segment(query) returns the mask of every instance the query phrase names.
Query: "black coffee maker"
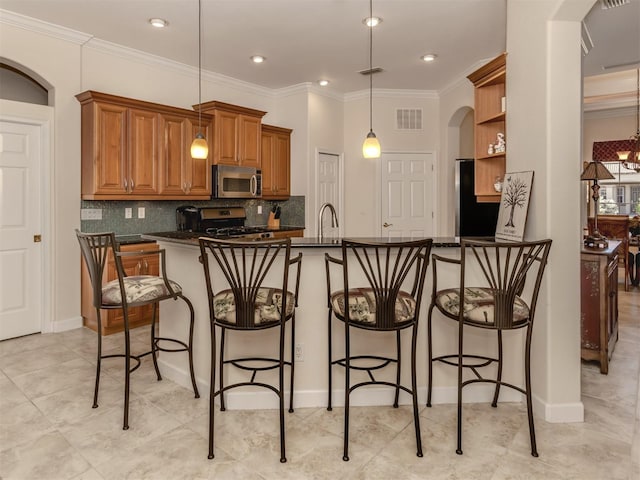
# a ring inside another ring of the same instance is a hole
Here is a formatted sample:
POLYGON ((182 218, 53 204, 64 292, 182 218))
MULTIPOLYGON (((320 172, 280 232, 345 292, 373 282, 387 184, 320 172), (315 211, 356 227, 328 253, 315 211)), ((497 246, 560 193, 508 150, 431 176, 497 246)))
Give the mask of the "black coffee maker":
POLYGON ((176 223, 178 231, 198 231, 199 221, 199 209, 194 206, 181 206, 176 209, 176 223))

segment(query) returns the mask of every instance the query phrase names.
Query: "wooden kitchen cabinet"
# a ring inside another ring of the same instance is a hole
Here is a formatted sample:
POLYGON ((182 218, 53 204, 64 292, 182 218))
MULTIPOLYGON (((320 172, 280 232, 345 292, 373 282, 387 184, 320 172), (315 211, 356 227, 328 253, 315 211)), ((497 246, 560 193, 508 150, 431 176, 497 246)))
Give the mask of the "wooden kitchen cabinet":
MULTIPOLYGON (((139 275, 159 275, 159 255, 151 252, 158 250, 158 245, 154 243, 142 243, 138 244, 121 245, 121 251, 126 252, 136 251, 141 252, 140 256, 123 257, 122 261, 124 270, 128 276, 139 275)), ((94 331, 98 331, 96 312, 93 306, 93 294, 91 284, 86 267, 83 261, 82 265, 81 292, 82 302, 81 309, 83 320, 83 324, 94 331)), ((101 310, 102 328, 102 334, 106 335, 124 331, 124 317, 121 309, 101 310)), ((153 305, 146 305, 129 309, 129 327, 134 328, 151 323, 153 318, 153 305)), ((103 285, 117 278, 117 272, 112 252, 110 251, 107 262, 107 266, 103 275, 103 285)))
MULTIPOLYGON (((189 110, 91 91, 87 91, 75 96, 81 104, 82 154, 82 180, 81 193, 84 200, 209 200, 211 193, 210 157, 205 160, 193 160, 190 155, 190 145, 198 130, 198 113, 189 110)), ((202 130, 210 146, 212 138, 212 117, 205 114, 202 118, 202 130)))
POLYGON ((497 134, 501 133, 506 136, 506 110, 503 98, 506 98, 506 53, 504 53, 466 77, 474 84, 474 109, 475 113, 474 124, 475 190, 475 194, 479 202, 500 202, 500 194, 494 187, 496 180, 503 181, 506 168, 506 147, 504 152, 489 153, 489 145, 497 144, 497 134))
POLYGON ((614 350, 618 337, 618 260, 621 242, 610 240, 607 248, 601 250, 582 248, 581 255, 581 359, 586 360, 594 360, 599 362, 601 374, 608 374, 608 364, 614 350))
MULTIPOLYGON (((266 112, 216 101, 212 101, 201 104, 202 112, 209 114, 214 118, 213 145, 213 164, 218 164, 261 168, 261 121, 266 112)), ((198 110, 199 106, 194 104, 194 110, 198 110)))
POLYGON ((262 144, 261 148, 262 160, 262 197, 272 199, 287 199, 290 195, 290 137, 293 130, 285 128, 262 124, 262 144))
POLYGON ((299 237, 303 237, 304 235, 304 229, 296 229, 294 230, 293 230, 272 231, 273 235, 273 239, 292 238, 299 237))
POLYGON ((161 182, 160 189, 160 195, 180 196, 185 195, 192 199, 197 196, 209 198, 210 194, 211 176, 210 163, 206 160, 192 158, 190 152, 191 144, 197 133, 201 130, 205 138, 212 138, 211 131, 211 122, 203 123, 200 129, 197 120, 174 114, 160 114, 160 129, 162 133, 162 141, 160 149, 161 182))

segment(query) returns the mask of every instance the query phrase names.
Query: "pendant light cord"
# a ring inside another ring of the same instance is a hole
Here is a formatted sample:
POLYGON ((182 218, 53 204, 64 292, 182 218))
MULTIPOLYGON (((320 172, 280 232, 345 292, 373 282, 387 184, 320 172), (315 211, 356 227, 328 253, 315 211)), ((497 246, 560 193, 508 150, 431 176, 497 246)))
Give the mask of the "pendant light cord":
POLYGON ((637 69, 637 91, 636 114, 636 137, 640 136, 640 69, 637 69))
POLYGON ((369 54, 370 66, 369 72, 370 82, 370 130, 372 133, 372 78, 373 74, 372 69, 372 41, 373 25, 372 4, 372 0, 370 0, 370 14, 369 21, 372 25, 369 25, 370 31, 370 41, 369 50, 370 56, 369 54))
POLYGON ((198 80, 198 88, 199 92, 198 103, 198 123, 199 133, 202 134, 201 123, 201 89, 202 65, 202 61, 201 46, 202 42, 201 33, 201 27, 202 23, 201 16, 201 10, 202 6, 201 4, 201 0, 198 0, 198 73, 199 71, 198 80))

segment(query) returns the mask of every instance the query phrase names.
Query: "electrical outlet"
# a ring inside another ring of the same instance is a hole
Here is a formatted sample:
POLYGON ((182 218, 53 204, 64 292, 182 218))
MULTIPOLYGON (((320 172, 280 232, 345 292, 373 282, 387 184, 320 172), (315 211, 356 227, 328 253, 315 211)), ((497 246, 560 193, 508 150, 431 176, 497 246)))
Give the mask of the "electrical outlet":
POLYGON ((296 343, 295 346, 295 361, 298 362, 303 362, 304 360, 304 345, 301 343, 296 343))
POLYGON ((125 208, 125 219, 131 219, 132 217, 132 208, 125 208))
POLYGON ((262 205, 258 205, 257 208, 257 214, 260 215, 262 214, 262 205))
POLYGON ((102 209, 90 209, 85 208, 81 209, 81 220, 102 220, 102 209))
POLYGON ((145 207, 138 207, 138 218, 140 219, 144 219, 145 217, 145 207))

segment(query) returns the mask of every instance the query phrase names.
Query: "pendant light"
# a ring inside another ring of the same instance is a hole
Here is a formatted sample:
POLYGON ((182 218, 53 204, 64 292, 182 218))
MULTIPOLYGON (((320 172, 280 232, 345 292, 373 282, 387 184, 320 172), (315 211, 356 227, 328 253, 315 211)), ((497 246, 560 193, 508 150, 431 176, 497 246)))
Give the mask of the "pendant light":
POLYGON ((198 132, 191 145, 191 149, 190 149, 192 158, 197 159, 207 159, 209 150, 207 142, 202 133, 201 118, 201 111, 202 107, 201 94, 202 80, 201 82, 202 72, 202 60, 201 45, 202 41, 201 34, 201 0, 198 0, 198 70, 198 88, 199 92, 198 101, 198 132))
MULTIPOLYGON (((370 62, 369 65, 370 93, 369 97, 370 117, 370 130, 365 139, 362 149, 364 158, 379 158, 381 154, 381 146, 372 128, 372 79, 373 75, 372 66, 372 44, 373 22, 368 28, 370 29, 369 48, 369 58, 370 62)), ((373 20, 372 9, 372 0, 369 0, 370 6, 370 14, 369 18, 373 20)))

